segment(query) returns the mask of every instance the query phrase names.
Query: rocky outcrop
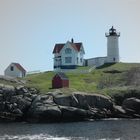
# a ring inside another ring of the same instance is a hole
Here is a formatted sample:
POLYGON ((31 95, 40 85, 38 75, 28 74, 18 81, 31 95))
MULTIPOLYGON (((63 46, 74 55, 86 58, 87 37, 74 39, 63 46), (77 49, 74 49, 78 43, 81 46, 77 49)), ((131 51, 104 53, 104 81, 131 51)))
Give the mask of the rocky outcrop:
POLYGON ((76 121, 94 119, 111 118, 140 118, 140 99, 134 98, 128 98, 124 100, 122 106, 118 106, 113 102, 111 98, 103 95, 97 94, 89 94, 81 92, 74 92, 66 95, 60 92, 50 92, 46 94, 39 94, 39 92, 34 88, 29 88, 22 86, 17 86, 17 87, 5 85, 0 85, 0 121, 17 121, 40 122, 47 122, 70 121, 76 121))
POLYGON ((103 95, 97 94, 88 94, 80 92, 75 92, 70 95, 67 95, 59 94, 55 96, 54 97, 54 102, 57 104, 65 106, 69 106, 85 109, 89 109, 89 107, 97 108, 101 109, 105 108, 107 109, 111 109, 113 108, 113 104, 111 100, 112 99, 108 97, 103 95))
POLYGON ((128 98, 124 100, 122 106, 124 110, 125 110, 127 114, 133 116, 134 117, 138 117, 139 119, 140 115, 140 99, 138 99, 134 97, 130 98, 128 98))
POLYGON ((0 121, 4 121, 2 120, 9 121, 16 121, 23 120, 23 119, 28 111, 29 107, 30 108, 32 101, 37 95, 37 91, 38 90, 34 89, 34 93, 32 92, 30 92, 30 88, 27 88, 23 86, 17 86, 17 87, 6 85, 1 84, 0 87, 0 121))
POLYGON ((65 95, 61 93, 55 93, 50 93, 47 95, 40 96, 42 95, 40 95, 36 97, 32 103, 30 108, 28 111, 28 121, 39 122, 63 121, 71 121, 82 120, 92 118, 96 119, 98 118, 105 117, 109 114, 108 111, 113 109, 113 104, 110 98, 107 97, 102 95, 93 94, 93 95, 82 93, 73 93, 69 95, 65 95), (99 100, 102 103, 98 103, 99 100), (93 99, 93 103, 92 101, 93 99))

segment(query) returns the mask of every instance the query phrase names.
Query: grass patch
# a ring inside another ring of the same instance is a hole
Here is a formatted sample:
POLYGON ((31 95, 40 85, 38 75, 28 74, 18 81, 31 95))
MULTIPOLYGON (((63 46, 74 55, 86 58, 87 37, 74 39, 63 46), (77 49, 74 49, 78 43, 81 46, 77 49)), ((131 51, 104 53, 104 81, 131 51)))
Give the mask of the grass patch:
MULTIPOLYGON (((81 74, 83 73, 71 73, 69 72, 66 74, 69 78, 70 87, 66 90, 68 91, 70 92, 72 91, 76 91, 91 92, 89 93, 96 92, 104 92, 108 91, 105 89, 108 89, 118 87, 126 86, 127 81, 125 80, 128 80, 126 75, 128 71, 132 68, 136 67, 140 67, 140 64, 138 63, 118 63, 114 64, 109 64, 105 66, 101 67, 103 68, 93 70, 91 73, 81 74)), ((32 87, 38 88, 41 92, 45 92, 52 91, 55 89, 51 89, 52 85, 52 79, 55 73, 53 72, 43 72, 45 73, 33 74, 29 75, 25 78, 27 81, 26 85, 32 87)), ((85 70, 85 69, 89 69, 89 67, 78 67, 78 69, 85 70)), ((60 89, 61 90, 65 90, 67 89, 60 89)))

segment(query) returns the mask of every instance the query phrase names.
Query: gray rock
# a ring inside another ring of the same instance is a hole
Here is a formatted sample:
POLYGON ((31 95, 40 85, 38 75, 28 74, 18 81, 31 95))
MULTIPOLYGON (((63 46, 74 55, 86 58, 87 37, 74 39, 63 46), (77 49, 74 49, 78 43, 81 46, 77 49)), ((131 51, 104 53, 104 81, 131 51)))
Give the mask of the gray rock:
POLYGON ((39 95, 36 94, 32 94, 30 98, 33 100, 39 95))
POLYGON ((12 96, 10 100, 11 103, 17 103, 19 99, 23 98, 23 95, 15 95, 17 96, 12 96))
POLYGON ((66 106, 71 106, 71 102, 72 100, 71 95, 57 95, 55 96, 54 97, 54 102, 59 105, 66 106))
POLYGON ((5 107, 7 111, 11 112, 13 109, 13 105, 9 103, 8 104, 7 102, 5 107))
POLYGON ((37 96, 36 96, 34 100, 32 102, 32 106, 34 106, 37 102, 41 102, 41 96, 39 95, 37 96))
POLYGON ((114 110, 116 113, 117 114, 126 114, 126 111, 121 107, 123 106, 116 106, 118 105, 114 106, 114 110))
POLYGON ((19 99, 17 103, 18 108, 22 111, 24 112, 25 111, 30 107, 31 103, 31 102, 23 98, 24 99, 20 98, 19 99))
POLYGON ((5 110, 5 102, 0 102, 0 112, 5 110))
POLYGON ((55 119, 53 120, 57 119, 60 119, 61 115, 61 111, 58 106, 51 106, 47 107, 47 108, 43 113, 43 117, 50 119, 55 119))
POLYGON ((0 94, 0 102, 3 101, 3 96, 4 95, 0 94))
POLYGON ((24 96, 24 100, 31 102, 32 102, 32 99, 26 96, 24 96))
POLYGON ((111 109, 109 110, 113 109, 113 103, 110 98, 103 95, 95 94, 85 94, 77 92, 72 93, 74 94, 68 95, 58 95, 54 96, 54 102, 59 105, 73 107, 81 108, 82 109, 87 109, 88 111, 89 107, 104 109, 102 108, 111 109))
POLYGON ((25 95, 29 93, 28 87, 27 89, 25 86, 21 85, 19 87, 18 85, 15 89, 17 94, 20 95, 25 95))
POLYGON ((27 97, 31 99, 32 100, 33 100, 39 95, 35 94, 33 94, 29 93, 24 96, 27 97))
POLYGON ((13 102, 12 107, 13 110, 17 108, 17 103, 14 103, 13 102))
POLYGON ((7 85, 3 85, 3 87, 1 87, 3 91, 3 93, 11 93, 12 95, 15 94, 15 87, 13 86, 7 85))
POLYGON ((79 120, 83 119, 87 117, 87 111, 83 109, 79 109, 74 107, 60 106, 60 109, 62 113, 62 119, 67 120, 79 120))
POLYGON ((77 107, 83 109, 89 109, 89 106, 84 94, 79 92, 75 92, 72 94, 74 98, 75 97, 77 99, 76 103, 78 103, 76 105, 72 105, 73 107, 77 107))
POLYGON ((123 109, 122 106, 120 106, 114 105, 114 107, 113 105, 114 109, 111 115, 111 117, 118 118, 132 118, 132 116, 126 112, 127 111, 123 109))
POLYGON ((28 112, 27 118, 28 118, 27 120, 31 122, 47 122, 51 121, 60 120, 61 116, 61 112, 58 106, 49 106, 49 107, 42 105, 38 105, 40 106, 36 106, 36 108, 31 107, 28 112))
POLYGON ((106 109, 112 110, 113 108, 113 103, 110 98, 103 95, 98 94, 94 94, 88 95, 89 94, 85 95, 85 97, 89 106, 92 107, 98 108, 101 109, 105 108, 106 109))
POLYGON ((3 90, 1 88, 0 90, 0 94, 3 94, 3 90))
POLYGON ((12 104, 16 103, 18 108, 22 111, 24 112, 24 111, 30 107, 31 103, 31 99, 27 97, 23 98, 23 96, 21 95, 15 95, 17 96, 12 96, 10 102, 10 103, 14 103, 12 104))
POLYGON ((28 90, 29 90, 31 94, 38 94, 39 91, 35 88, 28 88, 28 90))
POLYGON ((79 107, 84 109, 88 109, 89 107, 103 109, 103 108, 111 110, 113 109, 113 101, 112 103, 111 98, 108 97, 103 95, 97 94, 85 94, 77 92, 75 92, 74 95, 77 99, 79 104, 79 107))
POLYGON ((16 121, 17 116, 15 114, 8 112, 3 111, 5 112, 0 112, 0 120, 4 122, 4 121, 8 122, 6 121, 10 122, 9 121, 11 122, 16 121))
POLYGON ((124 100, 122 105, 123 109, 127 111, 128 112, 135 112, 140 113, 140 99, 134 98, 128 98, 124 100))
POLYGON ((21 110, 17 108, 18 109, 15 109, 11 112, 19 116, 22 116, 23 114, 21 110))

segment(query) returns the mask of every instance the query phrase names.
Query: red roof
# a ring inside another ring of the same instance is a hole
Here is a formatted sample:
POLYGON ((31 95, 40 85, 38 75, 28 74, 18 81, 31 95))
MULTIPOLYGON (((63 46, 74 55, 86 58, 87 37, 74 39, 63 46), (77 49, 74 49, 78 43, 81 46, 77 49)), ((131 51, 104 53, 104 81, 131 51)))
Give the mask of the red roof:
POLYGON ((64 74, 66 73, 59 72, 53 77, 58 76, 63 80, 68 80, 68 77, 64 74))
POLYGON ((65 44, 56 44, 54 48, 53 53, 59 53, 65 44))
POLYGON ((11 64, 15 65, 20 71, 25 72, 27 71, 18 63, 13 63, 11 64))
MULTIPOLYGON (((55 53, 59 53, 64 46, 66 44, 56 44, 53 51, 53 55, 55 53)), ((81 41, 80 43, 71 43, 70 41, 71 46, 76 50, 79 52, 82 45, 81 41)))

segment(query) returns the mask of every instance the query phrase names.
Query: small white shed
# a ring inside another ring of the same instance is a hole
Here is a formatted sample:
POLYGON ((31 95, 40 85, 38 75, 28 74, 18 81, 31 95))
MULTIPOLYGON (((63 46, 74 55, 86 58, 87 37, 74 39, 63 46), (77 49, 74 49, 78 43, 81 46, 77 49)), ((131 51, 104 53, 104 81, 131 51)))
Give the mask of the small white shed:
POLYGON ((22 78, 26 76, 26 70, 18 63, 12 63, 5 69, 4 74, 5 76, 18 77, 22 78))

